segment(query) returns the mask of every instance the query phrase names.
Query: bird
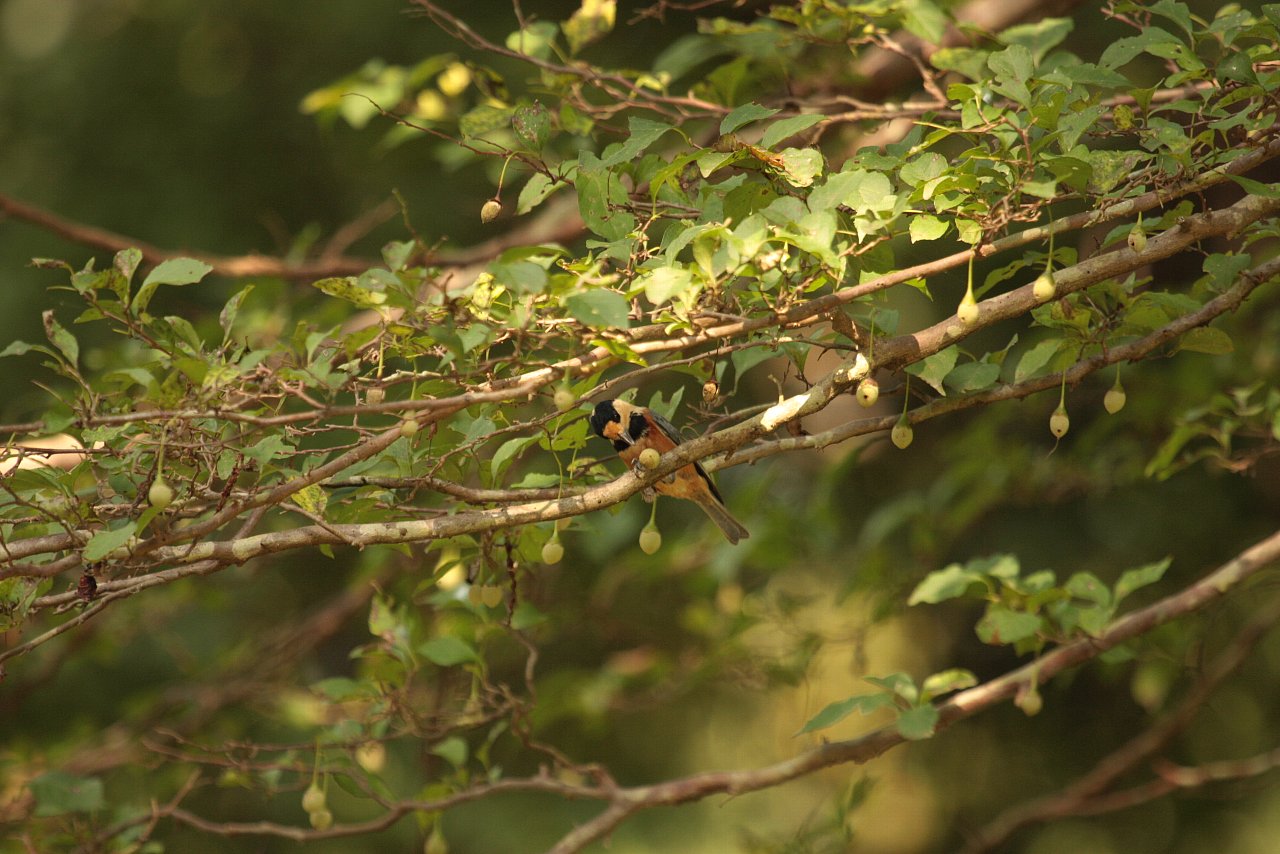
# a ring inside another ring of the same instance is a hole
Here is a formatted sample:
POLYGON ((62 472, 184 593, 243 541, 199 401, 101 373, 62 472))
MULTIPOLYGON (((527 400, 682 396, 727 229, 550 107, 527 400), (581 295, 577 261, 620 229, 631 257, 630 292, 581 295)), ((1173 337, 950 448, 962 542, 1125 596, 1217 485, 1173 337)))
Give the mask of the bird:
MULTIPOLYGON (((661 454, 669 453, 681 441, 675 428, 667 419, 647 408, 611 398, 596 404, 589 420, 590 426, 596 435, 610 442, 622 460, 633 467, 638 467, 641 453, 650 447, 661 454)), ((654 487, 659 494, 693 501, 708 515, 733 545, 749 537, 749 532, 728 510, 720 493, 702 466, 694 461, 659 480, 654 487)))

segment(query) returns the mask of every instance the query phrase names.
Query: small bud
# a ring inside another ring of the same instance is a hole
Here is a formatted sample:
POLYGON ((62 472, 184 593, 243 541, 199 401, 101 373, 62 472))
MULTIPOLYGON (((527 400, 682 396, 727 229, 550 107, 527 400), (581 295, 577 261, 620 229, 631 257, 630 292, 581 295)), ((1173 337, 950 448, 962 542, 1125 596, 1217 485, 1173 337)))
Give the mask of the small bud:
POLYGON ((1056 292, 1056 285, 1054 277, 1052 273, 1047 271, 1036 278, 1033 284, 1033 294, 1036 300, 1040 302, 1044 302, 1053 298, 1056 292))
POLYGON ((1060 439, 1068 432, 1070 424, 1068 416, 1064 406, 1061 403, 1051 416, 1049 423, 1050 430, 1053 436, 1060 439))
POLYGON ((911 445, 914 437, 913 428, 904 415, 900 418, 891 431, 890 437, 893 444, 900 449, 905 449, 911 445))
POLYGON ((652 470, 658 467, 660 460, 660 454, 655 448, 645 448, 639 455, 638 459, 640 463, 645 469, 652 470))
POLYGON ((502 205, 500 201, 496 199, 490 199, 483 204, 481 211, 481 217, 482 223, 489 223, 497 219, 502 211, 502 205))
POLYGON ((151 485, 148 491, 148 500, 151 506, 159 510, 163 510, 170 506, 174 498, 174 491, 163 478, 158 476, 151 485))
POLYGON ((660 532, 654 523, 650 523, 641 532, 639 538, 639 544, 640 548, 645 554, 650 555, 654 554, 661 547, 662 539, 660 532))
POLYGON ((873 406, 878 400, 880 389, 877 381, 871 377, 867 377, 860 382, 856 391, 856 397, 860 405, 865 408, 873 406))
POLYGON ((541 555, 543 562, 548 565, 553 565, 559 563, 563 557, 565 550, 558 540, 553 539, 544 544, 541 555))

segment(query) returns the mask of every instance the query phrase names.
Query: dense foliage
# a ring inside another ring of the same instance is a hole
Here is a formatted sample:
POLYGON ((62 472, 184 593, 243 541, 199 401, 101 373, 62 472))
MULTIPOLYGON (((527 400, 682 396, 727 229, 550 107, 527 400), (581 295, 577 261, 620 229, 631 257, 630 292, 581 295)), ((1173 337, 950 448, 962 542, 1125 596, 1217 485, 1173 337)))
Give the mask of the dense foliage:
POLYGON ((1169 793, 1267 777, 1279 704, 1247 668, 1275 677, 1275 656, 1250 656, 1280 615, 1260 572, 1279 557, 1275 452, 1280 446, 1280 188, 1268 181, 1279 150, 1280 7, 1192 9, 1180 1, 1112 2, 1100 12, 964 25, 976 9, 922 0, 736 5, 663 3, 627 13, 651 39, 629 42, 613 0, 589 0, 559 19, 515 8, 504 34, 423 0, 406 26, 439 26, 456 49, 406 66, 374 61, 300 101, 322 123, 381 130, 383 146, 416 146, 487 185, 488 202, 452 213, 503 232, 470 250, 442 249, 398 196, 401 233, 375 260, 341 255, 230 258, 85 239, 108 253, 88 261, 35 261, 79 307, 43 313, 45 341, 8 345, 9 365, 41 366, 39 408, 11 414, 0 504, 3 691, 23 723, 5 754, 3 818, 31 850, 195 850, 337 839, 331 851, 420 839, 426 851, 585 849, 612 833, 631 850, 722 850, 727 832, 743 850, 840 850, 852 840, 884 850, 994 849, 1013 837, 1039 850, 1192 850, 1191 817, 1241 844, 1276 815, 1275 795, 1240 784, 1239 818, 1169 793), (616 396, 648 406, 688 430, 652 471, 626 471, 587 427, 590 405, 616 396), (731 548, 693 507, 651 496, 650 485, 696 459, 714 473, 753 537, 731 548), (759 790, 779 805, 678 818, 646 809, 759 790), (1090 817, 1140 805, 1165 830, 1135 842, 1124 822, 1090 817), (177 302, 187 290, 221 294, 213 311, 177 302), (824 776, 874 759, 867 776, 824 776))

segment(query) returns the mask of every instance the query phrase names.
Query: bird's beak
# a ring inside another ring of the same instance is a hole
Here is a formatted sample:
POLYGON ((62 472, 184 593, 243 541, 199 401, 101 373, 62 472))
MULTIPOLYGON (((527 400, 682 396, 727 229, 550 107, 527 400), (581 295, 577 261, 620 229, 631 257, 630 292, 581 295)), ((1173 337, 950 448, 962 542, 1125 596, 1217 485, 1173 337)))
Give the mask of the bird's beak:
POLYGON ((624 442, 628 445, 634 444, 634 441, 627 432, 623 430, 622 425, 620 421, 610 421, 605 425, 604 432, 606 438, 612 441, 620 440, 624 442))

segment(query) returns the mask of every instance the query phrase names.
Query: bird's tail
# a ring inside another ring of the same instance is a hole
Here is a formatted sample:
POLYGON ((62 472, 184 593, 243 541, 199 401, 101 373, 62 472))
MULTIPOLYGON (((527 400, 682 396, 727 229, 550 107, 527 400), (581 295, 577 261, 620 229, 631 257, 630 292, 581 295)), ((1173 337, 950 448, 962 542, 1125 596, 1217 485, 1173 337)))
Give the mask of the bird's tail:
POLYGON ((749 532, 729 511, 723 504, 709 496, 696 502, 724 534, 731 544, 736 544, 741 540, 750 537, 749 532))

